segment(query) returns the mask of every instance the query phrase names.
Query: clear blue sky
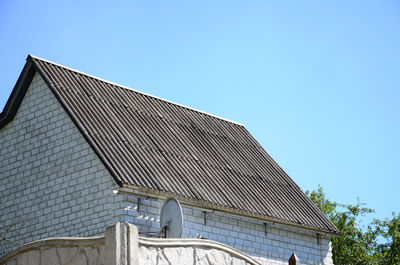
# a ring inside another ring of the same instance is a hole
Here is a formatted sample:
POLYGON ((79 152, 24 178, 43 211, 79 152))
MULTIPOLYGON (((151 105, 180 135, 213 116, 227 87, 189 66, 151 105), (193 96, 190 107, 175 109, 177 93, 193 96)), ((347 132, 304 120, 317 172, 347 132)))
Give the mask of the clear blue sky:
POLYGON ((392 211, 400 212, 400 105, 400 2, 396 1, 231 1, 12 1, 0 0, 0 109, 2 109, 20 73, 29 53, 148 93, 245 124, 247 128, 303 190, 315 189, 319 183, 324 188, 329 198, 344 203, 355 203, 358 198, 376 210, 376 218, 390 217, 392 211))

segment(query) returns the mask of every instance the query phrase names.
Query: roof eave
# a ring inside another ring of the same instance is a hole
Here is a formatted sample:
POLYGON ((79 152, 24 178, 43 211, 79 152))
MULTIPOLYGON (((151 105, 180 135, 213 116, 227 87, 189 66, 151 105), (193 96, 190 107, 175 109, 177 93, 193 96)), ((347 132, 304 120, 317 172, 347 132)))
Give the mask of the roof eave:
POLYGON ((242 217, 266 222, 270 222, 289 226, 299 228, 310 231, 320 234, 328 234, 334 236, 341 236, 340 232, 332 231, 326 229, 321 229, 307 225, 294 223, 294 222, 287 221, 277 218, 266 216, 263 215, 223 206, 215 204, 178 195, 160 191, 156 190, 152 190, 145 188, 137 187, 127 184, 123 184, 121 189, 119 189, 119 193, 129 195, 144 196, 157 198, 162 199, 166 199, 170 197, 173 197, 179 200, 183 205, 216 211, 218 212, 230 214, 242 217))

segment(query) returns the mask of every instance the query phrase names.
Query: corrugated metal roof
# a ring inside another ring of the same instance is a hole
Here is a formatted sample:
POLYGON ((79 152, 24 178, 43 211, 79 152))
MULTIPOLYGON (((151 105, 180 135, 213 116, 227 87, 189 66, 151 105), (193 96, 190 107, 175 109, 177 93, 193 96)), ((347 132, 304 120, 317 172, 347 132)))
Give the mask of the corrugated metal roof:
POLYGON ((333 233, 339 232, 242 125, 133 90, 115 84, 29 55, 28 63, 32 62, 84 136, 106 166, 119 185, 128 185, 151 191, 160 191, 239 210, 333 233))

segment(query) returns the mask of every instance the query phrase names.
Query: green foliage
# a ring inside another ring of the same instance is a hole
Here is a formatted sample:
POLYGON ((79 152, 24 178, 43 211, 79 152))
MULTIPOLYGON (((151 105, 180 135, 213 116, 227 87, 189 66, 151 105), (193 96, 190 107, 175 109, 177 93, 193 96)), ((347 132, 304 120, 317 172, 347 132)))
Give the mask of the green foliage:
POLYGON ((375 220, 376 229, 378 234, 383 237, 386 241, 386 243, 378 244, 377 249, 377 254, 384 263, 385 264, 400 264, 400 214, 396 215, 394 212, 392 215, 392 219, 388 220, 388 219, 382 221, 380 220, 375 220))
POLYGON ((400 264, 400 214, 396 216, 393 212, 393 219, 378 220, 374 220, 368 227, 363 229, 360 223, 360 218, 368 214, 374 213, 373 209, 363 207, 366 205, 359 202, 355 205, 344 205, 327 199, 321 186, 316 190, 311 192, 307 191, 306 193, 309 197, 316 205, 341 232, 341 236, 332 238, 332 251, 334 264, 338 265, 345 264, 386 264, 400 264))

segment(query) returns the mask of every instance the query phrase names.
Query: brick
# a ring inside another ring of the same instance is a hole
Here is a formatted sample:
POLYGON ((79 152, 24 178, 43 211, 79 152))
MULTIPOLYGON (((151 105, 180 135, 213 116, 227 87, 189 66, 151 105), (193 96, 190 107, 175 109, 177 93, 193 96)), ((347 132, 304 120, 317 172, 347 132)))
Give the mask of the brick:
MULTIPOLYGON (((103 216, 101 223, 94 215, 90 216, 90 211, 83 211, 81 205, 86 202, 93 201, 93 196, 89 198, 82 183, 86 184, 91 178, 85 176, 91 172, 95 172, 98 185, 107 190, 113 185, 112 178, 88 145, 39 75, 35 75, 32 83, 28 90, 14 119, 0 133, 0 198, 7 197, 6 207, 0 207, 0 227, 8 227, 17 222, 17 213, 21 216, 28 217, 28 222, 20 229, 34 228, 37 235, 18 239, 21 244, 49 236, 88 236, 104 230, 115 214, 110 215, 107 211, 114 211, 117 204, 113 204, 111 200, 100 199, 102 206, 97 216, 103 216), (78 216, 96 222, 96 227, 93 231, 79 223, 78 228, 83 228, 78 232, 72 222, 79 221, 78 216), (79 165, 87 170, 78 172, 79 165), (89 155, 91 162, 86 162, 89 155), (17 195, 18 189, 22 193, 17 195), (13 193, 7 194, 14 189, 13 193), (7 181, 12 178, 12 182, 7 181)), ((3 249, 4 242, 0 241, 0 249, 3 249)), ((9 245, 7 250, 11 250, 9 245)), ((86 205, 86 209, 90 206, 86 205)))

